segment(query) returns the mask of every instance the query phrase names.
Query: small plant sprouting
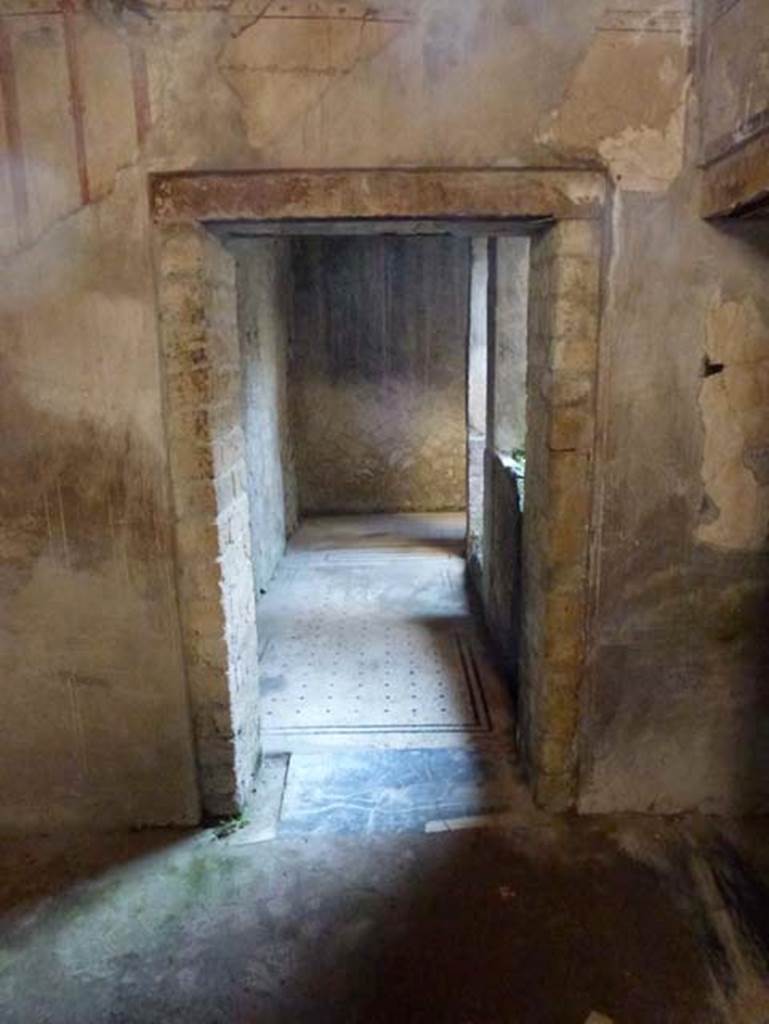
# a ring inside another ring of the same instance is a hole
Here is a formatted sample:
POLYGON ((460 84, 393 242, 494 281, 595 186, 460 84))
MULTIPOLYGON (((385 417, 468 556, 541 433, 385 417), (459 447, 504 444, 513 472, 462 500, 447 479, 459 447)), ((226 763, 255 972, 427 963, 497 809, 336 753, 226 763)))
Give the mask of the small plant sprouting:
POLYGON ((249 821, 247 816, 241 812, 221 822, 214 830, 214 836, 218 839, 223 839, 248 825, 249 821))

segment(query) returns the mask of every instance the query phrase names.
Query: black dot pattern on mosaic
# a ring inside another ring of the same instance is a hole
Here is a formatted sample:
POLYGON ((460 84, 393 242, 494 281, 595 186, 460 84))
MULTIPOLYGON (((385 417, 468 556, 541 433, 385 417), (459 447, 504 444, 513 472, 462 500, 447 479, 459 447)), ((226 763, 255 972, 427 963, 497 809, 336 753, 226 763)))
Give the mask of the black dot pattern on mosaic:
POLYGON ((464 623, 467 611, 460 561, 413 559, 402 572, 393 571, 392 559, 386 564, 379 553, 360 564, 329 565, 326 557, 303 554, 301 569, 295 562, 285 576, 279 573, 271 593, 260 608, 260 634, 267 637, 261 669, 263 676, 285 679, 285 686, 263 700, 264 729, 269 732, 356 731, 434 731, 484 728, 482 685, 464 623))
MULTIPOLYGON (((390 616, 352 624, 337 611, 339 580, 315 581, 315 597, 311 610, 300 623, 275 615, 261 667, 264 676, 285 678, 287 686, 267 696, 263 706, 265 729, 391 728, 464 728, 478 726, 477 706, 456 630, 447 624, 427 626, 390 616)), ((347 600, 355 607, 355 594, 346 593, 347 600)))
POLYGON ((449 630, 426 635, 411 626, 393 623, 367 629, 356 644, 351 643, 350 632, 342 627, 328 628, 321 640, 311 629, 305 637, 298 630, 273 639, 262 667, 263 674, 285 678, 287 687, 266 697, 264 712, 266 728, 329 726, 353 727, 360 726, 470 726, 478 724, 471 686, 460 654, 457 635, 449 630), (312 659, 306 655, 314 647, 312 659))

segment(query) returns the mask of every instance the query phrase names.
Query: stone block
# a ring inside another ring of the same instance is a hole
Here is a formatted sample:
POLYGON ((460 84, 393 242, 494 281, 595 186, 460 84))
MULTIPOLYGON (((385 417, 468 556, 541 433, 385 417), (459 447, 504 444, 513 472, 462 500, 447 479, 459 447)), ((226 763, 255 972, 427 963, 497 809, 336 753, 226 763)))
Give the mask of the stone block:
POLYGON ((602 226, 599 221, 578 220, 561 220, 549 233, 552 243, 552 256, 561 260, 565 260, 569 258, 582 258, 598 262, 601 249, 602 226))
POLYGON ((572 770, 564 773, 550 774, 537 770, 532 777, 532 786, 534 799, 537 805, 552 813, 560 813, 568 810, 573 806, 575 794, 575 783, 572 770))
POLYGON ((576 735, 579 719, 579 694, 578 689, 581 678, 581 673, 576 666, 565 670, 548 666, 540 661, 537 668, 540 673, 541 684, 531 691, 531 697, 529 703, 531 718, 535 730, 550 736, 571 741, 576 735))
POLYGON ((538 737, 534 745, 538 775, 552 778, 571 774, 575 758, 572 742, 573 737, 563 731, 558 732, 550 730, 548 722, 548 731, 538 737))
POLYGON ((594 415, 592 407, 586 405, 565 405, 551 409, 551 416, 548 440, 549 447, 554 451, 579 450, 587 451, 591 448, 594 432, 594 415))
POLYGON ((552 452, 550 470, 547 539, 544 560, 551 575, 551 585, 567 583, 571 579, 583 579, 587 552, 590 500, 589 456, 578 452, 552 452))
POLYGON ((179 225, 177 226, 164 226, 159 233, 159 244, 162 273, 163 277, 169 277, 174 275, 201 276, 204 269, 204 237, 203 230, 194 225, 179 225))
POLYGON ((183 481, 177 477, 174 496, 174 502, 177 521, 192 519, 206 519, 213 522, 218 512, 218 505, 213 480, 183 481))
POLYGON ((584 630, 585 614, 584 589, 553 589, 546 591, 544 601, 543 620, 540 632, 541 642, 540 652, 549 666, 579 666, 584 658, 585 646, 584 630))

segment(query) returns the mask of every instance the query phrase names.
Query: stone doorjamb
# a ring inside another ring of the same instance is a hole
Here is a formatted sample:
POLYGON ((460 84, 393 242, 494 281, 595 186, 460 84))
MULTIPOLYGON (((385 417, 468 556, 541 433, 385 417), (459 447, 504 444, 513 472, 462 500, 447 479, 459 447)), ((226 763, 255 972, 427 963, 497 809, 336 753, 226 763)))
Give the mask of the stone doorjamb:
POLYGON ((168 450, 174 496, 179 601, 203 806, 212 815, 233 814, 241 808, 259 760, 257 647, 240 388, 240 363, 233 256, 220 240, 229 225, 271 221, 285 233, 290 223, 355 220, 377 229, 377 221, 517 221, 532 232, 529 310, 528 430, 523 551, 523 625, 519 730, 522 750, 537 801, 553 811, 572 807, 576 796, 578 739, 592 589, 590 546, 596 461, 596 415, 603 227, 607 190, 603 174, 587 170, 523 169, 466 170, 392 169, 380 170, 190 172, 155 175, 150 178, 168 450))

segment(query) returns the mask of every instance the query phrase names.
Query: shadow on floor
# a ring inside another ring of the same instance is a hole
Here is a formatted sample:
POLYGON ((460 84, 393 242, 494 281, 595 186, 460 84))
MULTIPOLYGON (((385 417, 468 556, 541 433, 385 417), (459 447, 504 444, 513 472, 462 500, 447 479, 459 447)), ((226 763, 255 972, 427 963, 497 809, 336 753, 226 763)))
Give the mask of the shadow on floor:
POLYGON ((756 1002, 753 1016, 724 1016, 698 916, 701 912, 689 873, 678 870, 688 848, 677 827, 652 819, 633 823, 560 820, 533 827, 418 834, 311 835, 249 845, 236 833, 218 840, 209 832, 149 844, 145 835, 106 840, 81 856, 73 844, 66 858, 82 867, 74 876, 62 860, 6 851, 4 892, 17 911, 3 917, 0 951, 0 1018, 6 1024, 168 1024, 509 1024, 584 1024, 591 1011, 602 1012, 617 1024, 707 1024, 730 1019, 762 1024, 769 1012, 756 1002), (40 902, 29 902, 29 875, 37 875, 40 902), (28 893, 21 904, 12 895, 18 888, 28 893))
POLYGON ((177 844, 189 842, 190 829, 149 829, 126 834, 97 834, 86 836, 64 833, 54 836, 42 836, 14 839, 0 839, 0 941, 12 934, 12 922, 15 914, 34 913, 36 908, 71 889, 83 885, 97 885, 105 872, 115 872, 137 860, 146 860, 166 854, 177 844))

